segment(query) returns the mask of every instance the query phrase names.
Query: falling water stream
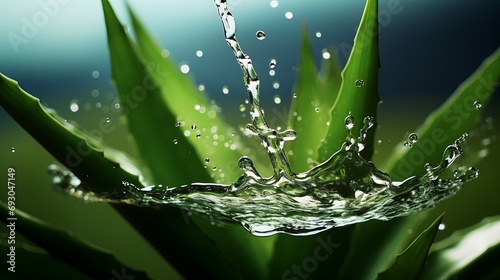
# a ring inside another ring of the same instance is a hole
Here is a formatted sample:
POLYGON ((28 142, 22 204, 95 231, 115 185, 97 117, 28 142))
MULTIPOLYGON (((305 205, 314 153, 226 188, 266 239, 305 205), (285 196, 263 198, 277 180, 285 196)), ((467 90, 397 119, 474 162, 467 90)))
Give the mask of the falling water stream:
MULTIPOLYGON (((459 144, 467 138, 465 134, 445 149, 442 159, 436 166, 425 164, 425 175, 410 177, 402 181, 393 181, 388 174, 377 169, 372 162, 365 160, 359 153, 364 149, 366 133, 373 126, 374 120, 368 116, 363 119, 363 125, 358 137, 353 136, 354 118, 348 115, 345 120, 346 139, 341 148, 326 161, 303 173, 294 173, 290 167, 284 149, 284 142, 295 140, 296 134, 293 130, 279 131, 268 126, 259 98, 259 79, 249 56, 243 52, 236 38, 236 23, 224 0, 214 0, 224 29, 225 39, 232 50, 243 72, 244 82, 248 93, 251 121, 246 127, 251 134, 260 138, 261 143, 269 156, 274 172, 270 178, 263 178, 255 168, 251 158, 245 156, 240 158, 238 165, 243 172, 242 176, 231 185, 200 183, 174 187, 158 185, 146 187, 138 186, 123 181, 123 188, 115 193, 100 194, 86 191, 80 180, 70 172, 55 165, 50 165, 50 171, 54 178, 54 183, 57 188, 71 195, 90 201, 101 201, 149 206, 165 204, 176 206, 192 212, 210 216, 215 221, 231 221, 239 223, 253 235, 266 236, 281 232, 296 235, 310 235, 327 229, 365 221, 372 219, 387 220, 399 216, 407 215, 434 206, 441 200, 457 192, 464 183, 477 177, 479 171, 474 168, 465 169, 459 168, 451 179, 442 179, 438 176, 451 165, 463 152, 459 144)), ((413 144, 418 138, 413 134, 408 143, 413 144)))

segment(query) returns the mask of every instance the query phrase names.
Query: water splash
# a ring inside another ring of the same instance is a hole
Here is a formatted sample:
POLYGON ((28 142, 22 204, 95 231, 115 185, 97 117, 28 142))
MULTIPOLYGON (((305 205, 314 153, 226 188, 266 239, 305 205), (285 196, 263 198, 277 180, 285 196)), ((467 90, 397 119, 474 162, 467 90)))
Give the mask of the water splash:
MULTIPOLYGON (((423 176, 413 176, 401 181, 393 181, 388 174, 377 169, 373 163, 364 159, 359 153, 364 149, 367 132, 375 124, 372 117, 365 117, 358 137, 354 136, 353 129, 356 120, 351 116, 345 117, 346 138, 340 149, 324 162, 303 173, 294 173, 290 167, 284 149, 285 142, 294 140, 297 134, 292 130, 279 131, 268 126, 263 109, 260 105, 259 92, 260 82, 250 57, 243 52, 236 38, 236 23, 224 0, 214 0, 224 29, 226 41, 231 48, 242 70, 250 107, 251 123, 245 125, 250 134, 259 138, 269 157, 274 173, 267 178, 260 175, 251 158, 243 155, 237 163, 243 174, 231 185, 200 183, 174 187, 161 185, 149 186, 136 186, 126 181, 122 182, 123 188, 118 188, 114 192, 98 193, 86 191, 90 189, 70 172, 53 165, 49 167, 55 188, 86 201, 96 201, 133 204, 143 206, 167 204, 208 216, 213 220, 239 223, 253 235, 264 236, 280 233, 296 235, 308 235, 332 228, 366 221, 371 219, 386 220, 399 216, 403 216, 432 207, 441 200, 457 192, 464 183, 477 177, 479 173, 475 168, 458 168, 451 179, 442 179, 438 177, 464 152, 460 145, 466 138, 466 133, 445 149, 441 161, 436 165, 426 164, 423 176)), ((408 141, 413 144, 418 140, 418 136, 410 134, 408 141)), ((364 81, 360 79, 355 81, 358 88, 364 86, 364 81)), ((205 158, 206 165, 211 159, 205 158)), ((177 145, 177 138, 172 142, 177 145)), ((176 123, 178 127, 184 124, 176 123)))

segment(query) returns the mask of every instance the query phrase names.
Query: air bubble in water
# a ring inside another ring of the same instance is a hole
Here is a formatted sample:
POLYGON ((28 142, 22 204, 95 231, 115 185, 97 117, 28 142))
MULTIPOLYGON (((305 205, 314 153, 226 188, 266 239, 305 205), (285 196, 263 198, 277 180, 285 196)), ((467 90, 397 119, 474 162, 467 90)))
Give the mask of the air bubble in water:
POLYGON ((365 83, 364 80, 360 79, 357 79, 355 82, 356 87, 360 88, 364 86, 365 83))
POLYGON ((279 95, 275 95, 273 99, 275 104, 280 104, 281 102, 281 97, 279 95))
POLYGON ((266 35, 264 31, 260 30, 256 32, 256 38, 259 40, 264 40, 266 37, 266 35))
POLYGON ((276 64, 276 60, 275 59, 271 59, 269 65, 269 67, 272 68, 270 69, 275 68, 276 64))
POLYGON ((477 110, 481 109, 482 105, 481 102, 477 101, 476 100, 473 104, 474 108, 477 110))
POLYGON ((78 100, 72 100, 70 103, 70 110, 73 112, 77 112, 79 109, 78 100))

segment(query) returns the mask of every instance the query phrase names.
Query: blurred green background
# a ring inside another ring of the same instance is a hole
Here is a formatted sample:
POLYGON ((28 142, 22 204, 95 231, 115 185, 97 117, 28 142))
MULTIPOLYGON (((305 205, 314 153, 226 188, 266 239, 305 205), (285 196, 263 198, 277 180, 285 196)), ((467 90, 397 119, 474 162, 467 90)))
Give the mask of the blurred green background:
MULTIPOLYGON (((380 1, 380 47, 381 53, 380 96, 383 101, 379 111, 380 126, 377 137, 382 143, 376 146, 375 163, 382 161, 390 149, 406 137, 463 81, 499 46, 500 3, 488 0, 470 1, 388 1, 380 1)), ((75 121, 89 131, 98 128, 100 121, 109 117, 116 130, 103 136, 105 143, 134 155, 118 111, 113 107, 117 101, 111 81, 105 29, 100 1, 12 1, 0 10, 0 71, 19 82, 24 89, 42 100, 43 104, 54 109, 67 120, 75 121), (71 110, 70 104, 77 102, 78 110, 71 110)), ((278 7, 272 8, 269 0, 234 0, 228 2, 237 22, 239 39, 243 49, 253 58, 255 67, 262 81, 262 101, 270 125, 277 126, 285 124, 297 68, 301 25, 306 22, 318 66, 327 47, 337 47, 340 66, 345 63, 364 5, 364 1, 279 1, 278 7), (276 58, 275 76, 269 74, 269 61, 276 58), (255 34, 260 29, 266 33, 265 40, 257 40, 255 34), (281 103, 272 102, 276 95, 280 95, 281 103), (293 13, 291 20, 284 17, 287 12, 293 13)), ((106 204, 87 204, 54 191, 46 168, 55 160, 0 108, 0 199, 5 201, 7 193, 7 167, 16 168, 16 207, 45 220, 71 230, 83 238, 116 252, 118 258, 137 268, 147 269, 155 278, 164 278, 174 272, 166 268, 158 254, 106 204)), ((238 109, 247 96, 241 80, 241 72, 224 40, 221 26, 212 0, 187 0, 174 2, 157 0, 144 2, 136 0, 128 2, 167 49, 169 56, 181 65, 186 64, 196 85, 203 84, 205 92, 221 106, 225 120, 237 127, 244 126, 250 117, 238 109), (228 95, 221 92, 224 85, 230 89, 228 95), (199 49, 204 53, 200 58, 196 53, 199 49)), ((457 229, 474 223, 489 215, 500 214, 500 188, 497 176, 500 153, 498 145, 498 124, 500 98, 495 94, 490 105, 482 108, 485 117, 491 117, 494 126, 482 130, 477 137, 471 137, 466 145, 467 152, 474 154, 485 148, 489 155, 477 166, 482 174, 457 194, 431 210, 433 217, 446 210, 445 227, 436 238, 441 239, 457 229), (489 144, 482 139, 491 139, 489 144)), ((122 1, 111 1, 123 22, 128 22, 122 1)), ((18 268, 23 269, 21 259, 18 268)), ((484 119, 479 126, 487 124, 484 119)))

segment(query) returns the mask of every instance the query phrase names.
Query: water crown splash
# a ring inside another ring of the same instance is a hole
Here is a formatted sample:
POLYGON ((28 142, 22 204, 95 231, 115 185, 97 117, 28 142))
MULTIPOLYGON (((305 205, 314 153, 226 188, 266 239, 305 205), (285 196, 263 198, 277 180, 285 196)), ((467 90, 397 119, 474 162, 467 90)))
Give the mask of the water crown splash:
MULTIPOLYGON (((70 172, 53 165, 49 168, 56 188, 86 201, 99 201, 147 206, 167 204, 179 207, 192 212, 208 215, 214 220, 226 222, 230 221, 239 223, 252 234, 259 236, 266 236, 278 233, 285 233, 295 235, 309 235, 332 228, 365 221, 372 219, 385 220, 406 215, 432 207, 441 200, 457 192, 464 183, 477 177, 479 171, 474 168, 457 170, 452 179, 440 179, 439 175, 448 168, 463 152, 459 144, 467 138, 465 134, 445 149, 442 159, 438 165, 425 164, 425 174, 421 176, 413 176, 401 181, 393 181, 388 174, 377 169, 372 162, 366 160, 359 154, 365 148, 365 139, 367 132, 374 124, 373 117, 365 117, 357 139, 353 134, 355 119, 351 116, 345 117, 346 139, 340 149, 326 161, 303 173, 294 173, 290 167, 284 149, 284 142, 295 140, 296 134, 293 130, 279 131, 268 126, 264 111, 260 105, 259 92, 260 82, 250 57, 243 52, 236 38, 236 23, 224 0, 214 0, 223 26, 226 41, 232 50, 243 72, 244 83, 248 93, 251 121, 246 127, 251 134, 259 138, 270 159, 274 173, 270 178, 264 178, 259 174, 250 158, 242 156, 237 164, 244 174, 231 185, 207 183, 197 183, 175 187, 159 185, 146 187, 137 186, 123 181, 123 188, 113 193, 97 193, 86 191, 86 186, 70 172)), ((418 137, 412 134, 409 141, 415 143, 418 137)))

